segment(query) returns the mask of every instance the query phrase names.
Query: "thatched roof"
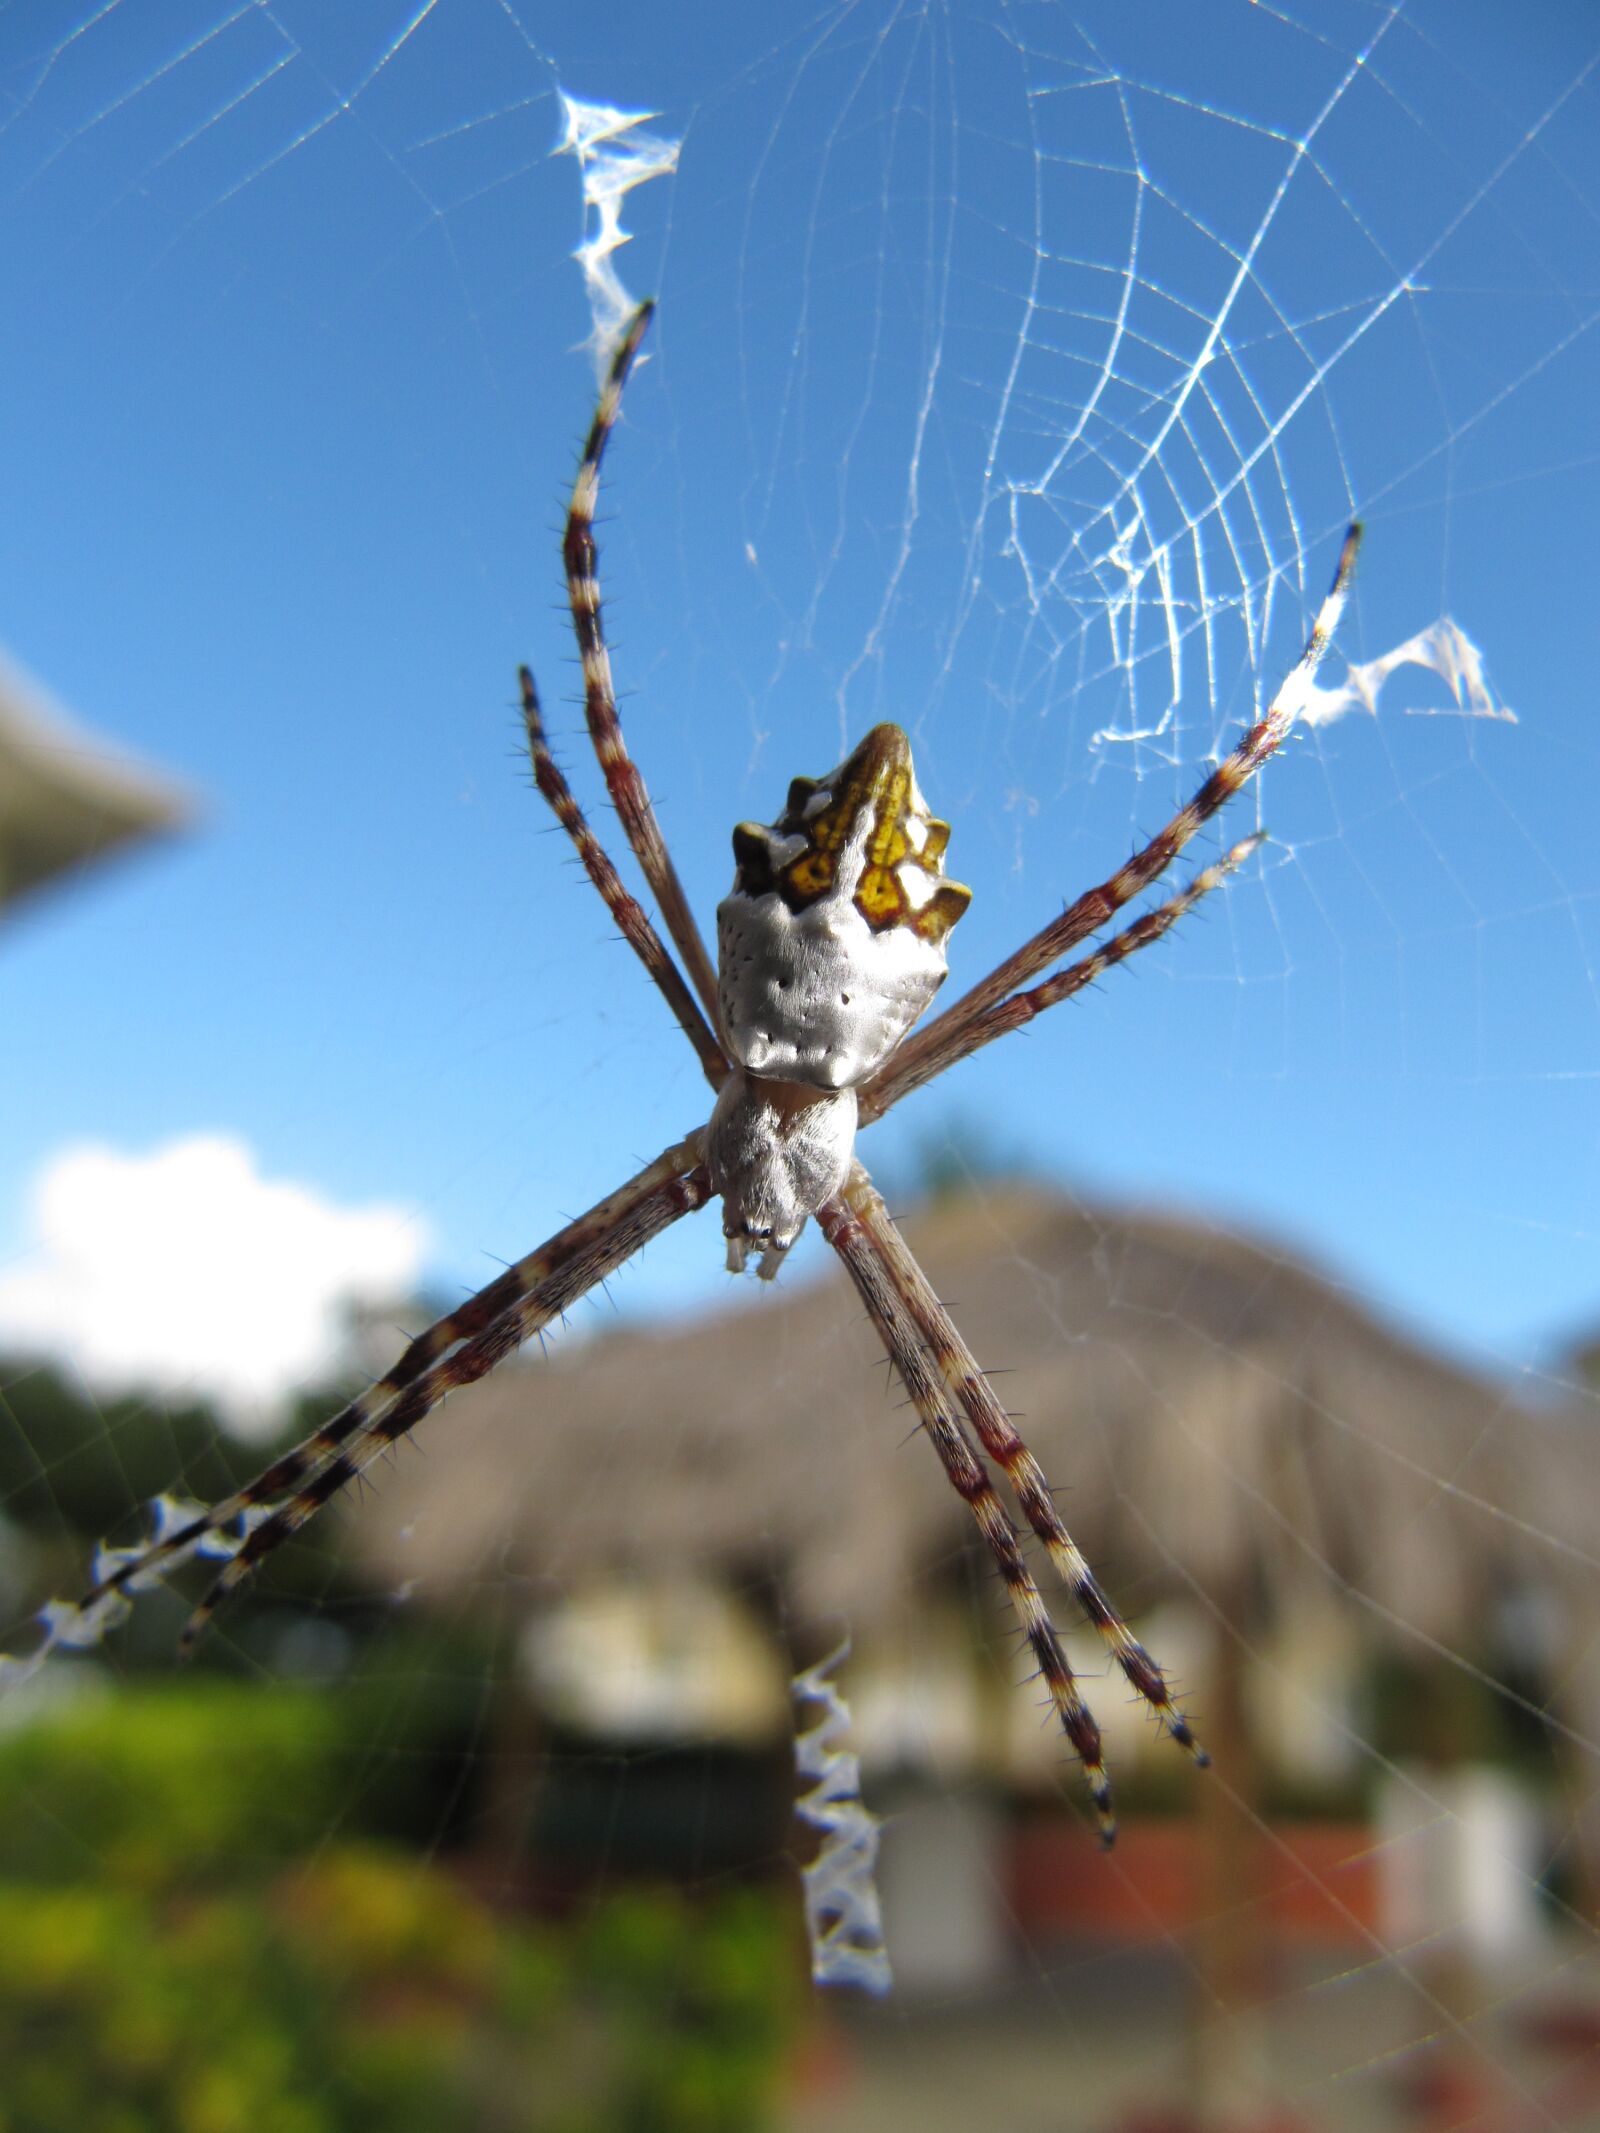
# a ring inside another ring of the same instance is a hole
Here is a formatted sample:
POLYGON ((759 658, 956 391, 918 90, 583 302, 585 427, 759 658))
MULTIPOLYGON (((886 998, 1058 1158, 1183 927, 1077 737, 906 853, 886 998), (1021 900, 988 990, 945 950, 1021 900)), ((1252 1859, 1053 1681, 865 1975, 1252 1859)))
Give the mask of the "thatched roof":
POLYGON ((39 685, 11 663, 0 658, 0 906, 142 838, 173 831, 190 817, 192 803, 177 785, 144 768, 114 758, 107 744, 75 727, 39 685))
MULTIPOLYGON (((1357 1299, 1275 1250, 1178 1217, 1091 1208, 1029 1186, 994 1185, 911 1218, 906 1231, 947 1303, 1043 1462, 1070 1526, 1131 1613, 1179 1593, 1211 1598, 1234 1618, 1244 1591, 1349 1593, 1371 1618, 1458 1640, 1471 1605, 1525 1544, 1503 1514, 1521 1499, 1532 1420, 1507 1390, 1419 1347, 1357 1299)), ((970 1546, 969 1519, 916 1430, 840 1269, 736 1301, 695 1322, 571 1341, 547 1359, 508 1366, 425 1425, 425 1457, 406 1454, 355 1518, 354 1545, 379 1577, 449 1603, 476 1585, 526 1579, 531 1597, 599 1569, 704 1564, 781 1577, 789 1606, 871 1620, 902 1605, 917 1576, 970 1546)))

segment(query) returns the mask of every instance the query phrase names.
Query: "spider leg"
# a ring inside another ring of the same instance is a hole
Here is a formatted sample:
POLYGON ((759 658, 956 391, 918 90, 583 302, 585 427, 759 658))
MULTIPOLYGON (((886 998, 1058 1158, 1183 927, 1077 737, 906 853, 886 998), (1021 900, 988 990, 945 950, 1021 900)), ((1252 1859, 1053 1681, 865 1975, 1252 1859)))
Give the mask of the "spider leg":
POLYGON ((1110 1784, 1102 1759, 1100 1730, 1080 1692, 1058 1634, 1026 1562, 1017 1533, 952 1402, 937 1359, 909 1309, 859 1209, 857 1182, 875 1199, 865 1172, 856 1164, 850 1184, 817 1212, 818 1224, 847 1269, 957 1493, 967 1502, 999 1571, 1068 1742, 1080 1760, 1099 1821, 1102 1845, 1111 1845, 1116 1829, 1110 1784))
POLYGON ((1179 894, 1135 920, 1092 953, 1060 970, 1039 986, 1015 993, 972 1018, 957 1050, 942 1059, 922 1058, 900 1064, 908 1047, 902 1047, 867 1084, 858 1098, 861 1124, 869 1124, 884 1114, 891 1106, 949 1066, 1008 1032, 1022 1027, 1050 1007, 1097 982, 1105 972, 1161 938, 1267 840, 1262 830, 1236 844, 1218 861, 1200 871, 1179 894))
POLYGON ((719 1087, 727 1072, 727 1062, 692 993, 643 908, 623 884, 611 859, 591 829, 551 751, 545 734, 536 686, 530 669, 525 665, 519 669, 522 710, 536 784, 574 844, 591 881, 689 1039, 713 1088, 719 1087))
POLYGON ((86 1615, 117 1593, 133 1593, 162 1578, 241 1521, 249 1528, 225 1568, 184 1629, 180 1648, 187 1653, 218 1606, 265 1558, 455 1388, 475 1380, 588 1292, 650 1239, 712 1196, 702 1160, 703 1132, 698 1131, 663 1154, 610 1195, 413 1340, 389 1372, 243 1487, 140 1551, 121 1551, 79 1604, 86 1615))
POLYGON ((847 1201, 946 1385, 965 1412, 985 1450, 1005 1474, 1031 1528, 1131 1686, 1180 1745, 1204 1765, 1209 1760, 1170 1691, 1160 1668, 1133 1635, 1103 1592, 1062 1521, 1039 1464, 1022 1440, 859 1162, 840 1197, 847 1201))
POLYGON ((581 659, 588 729, 609 791, 689 977, 713 1026, 718 1018, 717 989, 713 967, 668 850, 642 776, 623 737, 603 625, 594 526, 602 458, 619 413, 624 387, 655 306, 647 301, 634 313, 614 356, 597 403, 570 498, 563 543, 570 609, 581 659))
POLYGON ((1317 614, 1302 655, 1280 687, 1265 715, 1202 784, 1196 794, 1155 836, 1104 882, 1084 893, 950 1007, 901 1046, 891 1065, 909 1087, 926 1081, 963 1056, 971 1033, 990 1009, 1094 933, 1163 872, 1203 824, 1243 788, 1285 739, 1308 699, 1314 679, 1346 603, 1361 538, 1362 527, 1352 523, 1345 536, 1330 589, 1317 614))

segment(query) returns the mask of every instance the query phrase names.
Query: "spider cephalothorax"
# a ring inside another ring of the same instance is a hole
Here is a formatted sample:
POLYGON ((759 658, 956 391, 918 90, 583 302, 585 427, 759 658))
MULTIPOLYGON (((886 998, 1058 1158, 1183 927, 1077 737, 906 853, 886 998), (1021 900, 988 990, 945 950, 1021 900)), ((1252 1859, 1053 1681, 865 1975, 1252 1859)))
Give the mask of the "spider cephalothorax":
POLYGON ((884 1062, 929 1003, 947 974, 946 938, 969 904, 971 890, 942 876, 950 826, 931 815, 918 787, 907 737, 897 725, 881 724, 822 779, 793 779, 783 813, 771 827, 742 822, 733 831, 736 883, 718 908, 718 993, 721 1033, 731 1064, 712 1117, 707 1161, 723 1202, 730 1268, 741 1271, 750 1245, 761 1247, 760 1273, 769 1280, 809 1217, 840 1189, 849 1170, 857 1118, 854 1089, 884 1062))
POLYGON ((735 829, 736 883, 719 908, 719 972, 712 965, 620 724, 602 622, 593 528, 601 459, 652 307, 630 321, 606 377, 573 488, 564 541, 569 602, 582 665, 586 723, 610 794, 682 967, 586 822, 549 747, 531 673, 521 670, 522 705, 536 784, 573 841, 588 875, 688 1040, 717 1096, 712 1117, 412 1341, 387 1373, 240 1489, 208 1509, 163 1504, 145 1545, 101 1552, 83 1603, 54 1611, 46 1643, 92 1643, 137 1594, 198 1555, 230 1557, 185 1628, 185 1649, 251 1571, 457 1388, 484 1376, 668 1226, 722 1195, 730 1264, 739 1269, 753 1243, 769 1278, 810 1215, 842 1262, 916 1409, 919 1421, 991 1553, 1067 1740, 1081 1761, 1107 1843, 1115 1829, 1099 1734, 985 1459, 1003 1474, 1022 1516, 1123 1676, 1176 1742, 1205 1760, 1159 1668, 1120 1618, 1072 1541, 1042 1473, 852 1151, 856 1129, 979 1048, 1028 1023, 1165 933, 1260 844, 1252 835, 1074 962, 1065 959, 1161 876, 1197 831, 1247 784, 1295 724, 1345 600, 1360 533, 1352 526, 1303 653, 1266 711, 1171 820, 1106 879, 1077 898, 908 1042, 907 1034, 945 977, 945 940, 970 895, 942 873, 948 826, 927 813, 900 728, 881 724, 827 777, 795 780, 776 824, 735 829))

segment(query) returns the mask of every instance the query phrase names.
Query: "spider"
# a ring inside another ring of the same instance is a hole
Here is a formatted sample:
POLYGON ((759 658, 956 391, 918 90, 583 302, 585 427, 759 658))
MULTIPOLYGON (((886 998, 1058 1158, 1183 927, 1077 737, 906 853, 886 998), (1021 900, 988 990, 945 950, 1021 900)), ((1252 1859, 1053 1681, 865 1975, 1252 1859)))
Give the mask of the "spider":
POLYGON ((708 1120, 412 1341, 386 1374, 236 1492, 209 1508, 167 1513, 142 1547, 102 1550, 76 1621, 97 1634, 142 1591, 197 1554, 226 1560, 181 1634, 186 1654, 222 1602, 275 1550, 455 1389, 482 1377, 674 1222, 720 1196, 730 1270, 758 1252, 758 1276, 769 1281, 811 1216, 846 1268, 955 1490, 969 1507, 1000 1574, 1109 1844, 1116 1828, 1099 1733, 982 1454, 1002 1471, 1025 1520, 1122 1673, 1162 1727, 1200 1764, 1207 1759, 1162 1673, 1107 1598, 1063 1524, 1044 1478, 853 1152, 856 1130, 978 1048, 1023 1025, 1163 935, 1260 845, 1261 833, 1245 838, 1171 897, 1071 964, 1062 960, 1161 875, 1199 828, 1252 778, 1294 724, 1346 600, 1361 532, 1352 525, 1304 651, 1264 716, 1150 842, 1041 929, 914 1037, 907 1034, 946 976, 946 939, 969 905, 971 891, 943 875, 949 826, 928 813, 902 729, 882 723, 825 777, 794 779, 777 821, 734 828, 735 885, 718 910, 718 968, 714 971, 620 724, 603 624, 593 524, 603 455, 654 306, 645 303, 631 317, 600 391, 566 513, 563 552, 571 615, 581 659, 588 730, 618 816, 682 962, 679 966, 584 817, 551 751, 531 671, 519 670, 521 704, 536 786, 572 841, 587 874, 692 1046, 716 1097, 708 1120))

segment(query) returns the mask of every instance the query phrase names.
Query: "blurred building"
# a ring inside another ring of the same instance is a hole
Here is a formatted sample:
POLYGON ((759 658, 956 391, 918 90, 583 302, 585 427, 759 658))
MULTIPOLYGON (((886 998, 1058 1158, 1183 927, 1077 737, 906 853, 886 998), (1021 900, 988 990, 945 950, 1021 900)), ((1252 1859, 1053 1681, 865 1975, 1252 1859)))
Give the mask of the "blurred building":
POLYGON ((1135 1629, 1177 1682, 1226 1779, 1198 1778, 1133 1701, 1059 1591, 1046 1593, 1106 1736, 1108 1759, 1127 1799, 1189 1816, 1130 1832, 1112 1875, 1061 1801, 1077 1797, 1059 1738, 1026 1685, 999 1582, 844 1282, 794 1283, 679 1326, 558 1342, 548 1359, 507 1365, 427 1426, 426 1459, 403 1460, 353 1517, 352 1544, 376 1583, 446 1612, 508 1604, 519 1618, 525 1692, 554 1727, 624 1752, 708 1743, 779 1758, 792 1725, 786 1677, 851 1631, 855 1653, 844 1678, 873 1803, 894 1810, 883 1866, 891 1929, 937 1888, 941 1916, 900 1932, 901 1964, 946 1988, 991 1966, 1004 1931, 1147 1939, 1209 1918, 1225 1930, 1193 1960, 1221 2005, 1249 1998, 1229 1921, 1353 1951, 1399 1916, 1448 1932, 1453 1903, 1475 1947, 1524 1946, 1538 1902, 1531 1817, 1503 1787, 1477 1820, 1439 1804, 1430 1772, 1465 1769, 1487 1749, 1462 1720, 1459 1693, 1492 1707, 1499 1629, 1544 1587, 1561 1553, 1532 1537, 1581 1530, 1600 1494, 1582 1433, 1530 1412, 1514 1391, 1434 1353, 1283 1251, 1171 1214, 1094 1208, 1026 1184, 992 1184, 909 1219, 909 1239, 1056 1487, 1064 1519, 1135 1629), (1443 1816, 1457 1833, 1460 1859, 1422 1858, 1443 1816), (1496 1875, 1466 1836, 1479 1825, 1513 1862, 1496 1875), (1386 1668, 1400 1671, 1389 1717, 1375 1706, 1386 1668), (1299 1833, 1264 1841, 1287 1810, 1299 1833))

